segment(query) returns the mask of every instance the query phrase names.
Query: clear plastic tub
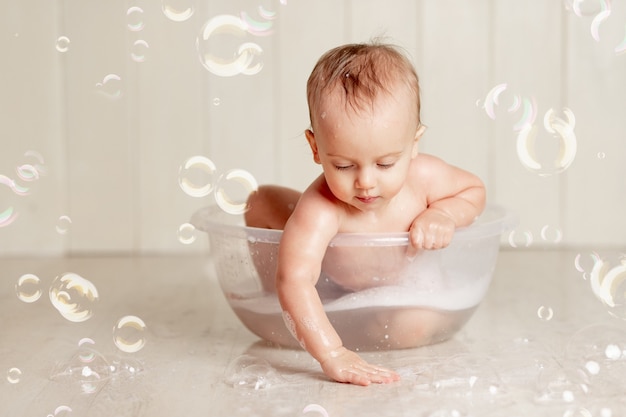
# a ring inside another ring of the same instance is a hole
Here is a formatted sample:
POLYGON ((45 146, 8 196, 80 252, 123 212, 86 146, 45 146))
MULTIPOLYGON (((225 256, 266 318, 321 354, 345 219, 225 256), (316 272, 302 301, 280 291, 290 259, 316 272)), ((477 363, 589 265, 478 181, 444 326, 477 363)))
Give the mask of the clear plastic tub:
MULTIPOLYGON (((381 350, 414 347, 447 340, 466 323, 487 292, 496 263, 502 232, 513 227, 516 221, 512 214, 500 206, 488 205, 482 215, 469 227, 457 229, 450 245, 446 249, 421 251, 413 258, 407 259, 408 233, 380 234, 339 234, 331 241, 325 256, 317 288, 328 316, 346 347, 355 350, 381 350)), ((210 253, 221 288, 232 309, 247 328, 260 337, 283 346, 294 347, 299 346, 285 326, 274 285, 278 248, 282 231, 245 227, 242 217, 225 213, 216 206, 209 206, 194 213, 191 222, 198 230, 208 232, 210 253)))

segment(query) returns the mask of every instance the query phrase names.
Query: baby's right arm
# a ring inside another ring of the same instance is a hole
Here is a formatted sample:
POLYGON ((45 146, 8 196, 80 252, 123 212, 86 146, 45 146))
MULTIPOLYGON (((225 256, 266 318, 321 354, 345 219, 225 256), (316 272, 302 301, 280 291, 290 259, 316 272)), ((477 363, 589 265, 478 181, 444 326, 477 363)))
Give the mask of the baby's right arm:
POLYGON ((279 248, 276 284, 285 322, 292 334, 300 343, 321 365, 326 375, 337 381, 363 385, 391 382, 399 379, 398 375, 391 371, 367 363, 356 354, 343 347, 342 341, 327 317, 315 286, 320 274, 322 260, 329 242, 338 230, 338 220, 331 207, 318 196, 310 196, 305 192, 285 227, 279 248))

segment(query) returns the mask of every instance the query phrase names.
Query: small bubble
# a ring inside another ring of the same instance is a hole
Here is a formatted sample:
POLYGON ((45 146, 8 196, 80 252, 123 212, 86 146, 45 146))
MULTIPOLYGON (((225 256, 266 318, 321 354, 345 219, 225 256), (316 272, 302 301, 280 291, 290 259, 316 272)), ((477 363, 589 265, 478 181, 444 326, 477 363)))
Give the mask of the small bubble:
POLYGON ((178 238, 180 242, 187 245, 195 242, 196 238, 196 229, 192 224, 188 223, 182 223, 178 229, 178 238))
POLYGON ((66 273, 56 277, 51 285, 49 292, 49 297, 52 304, 63 317, 68 320, 74 322, 82 322, 88 320, 93 314, 92 307, 98 300, 98 291, 93 283, 77 274, 73 273, 66 273))
POLYGON ((606 158, 606 154, 603 152, 598 152, 597 154, 597 158, 601 160, 605 159, 606 158))
POLYGON ((16 212, 12 206, 11 206, 4 210, 5 211, 0 211, 0 227, 4 227, 8 226, 14 222, 17 218, 18 217, 18 213, 16 212))
POLYGON ((600 366, 597 361, 589 360, 591 361, 587 361, 585 365, 585 369, 592 375, 598 375, 600 371, 600 366))
POLYGON ((62 52, 63 53, 68 51, 69 50, 70 40, 67 36, 61 36, 57 38, 56 43, 56 48, 58 52, 62 52))
POLYGON ((145 62, 146 58, 147 51, 149 50, 149 44, 144 40, 136 40, 132 46, 131 53, 131 57, 133 61, 140 63, 145 62))
POLYGON ((190 196, 195 197, 203 197, 209 195, 213 190, 216 180, 216 166, 211 160, 203 156, 198 155, 190 157, 179 169, 179 185, 184 192, 190 196))
POLYGON ((165 16, 169 19, 175 22, 182 22, 188 20, 195 13, 194 1, 190 0, 162 0, 162 11, 165 16))
POLYGON ((559 228, 548 225, 544 225, 541 230, 540 234, 543 240, 547 242, 554 243, 558 243, 562 241, 563 235, 561 229, 559 228))
POLYGON ((528 247, 532 245, 533 241, 533 236, 531 232, 527 230, 523 231, 514 230, 509 233, 508 240, 510 246, 514 248, 523 247, 528 247))
POLYGON ((549 321, 553 318, 554 314, 552 307, 544 306, 543 305, 539 307, 537 311, 537 315, 541 320, 545 321, 549 321))
POLYGON ((240 169, 234 169, 229 171, 219 179, 216 189, 215 196, 216 201, 219 207, 227 213, 236 215, 246 212, 249 208, 247 202, 248 196, 258 189, 258 185, 254 177, 247 171, 240 169))
POLYGON ((101 82, 96 83, 96 91, 101 95, 109 99, 114 100, 118 99, 122 96, 121 83, 121 77, 116 74, 107 74, 101 82))
POLYGON ((22 371, 18 368, 13 367, 8 370, 7 375, 7 381, 12 384, 16 384, 20 382, 22 374, 22 371))
POLYGON ((66 405, 62 405, 55 408, 54 413, 52 417, 63 417, 68 416, 72 413, 72 408, 66 405))
POLYGON ((605 351, 605 355, 607 359, 613 360, 617 360, 621 358, 622 354, 622 350, 618 345, 614 344, 611 343, 606 346, 605 351))
POLYGON ((140 31, 144 28, 143 15, 144 11, 141 7, 134 6, 127 9, 127 26, 130 31, 136 32, 140 31))
POLYGON ((312 413, 316 413, 320 415, 322 417, 329 417, 329 415, 326 409, 320 405, 316 404, 309 404, 304 408, 302 412, 303 414, 312 413))
POLYGON ((219 106, 221 103, 221 99, 217 97, 213 99, 213 105, 215 106, 219 106))
POLYGON ((235 388, 254 390, 259 390, 268 389, 273 385, 282 382, 282 378, 272 366, 266 360, 249 355, 242 355, 231 362, 228 366, 226 372, 225 382, 235 388))
POLYGON ((72 223, 72 222, 70 217, 66 215, 61 215, 57 221, 56 228, 57 233, 63 235, 67 234, 72 223))
POLYGON ((29 182, 34 181, 39 179, 39 172, 36 167, 30 164, 24 164, 16 168, 16 172, 18 176, 21 180, 29 182))
POLYGON ((122 351, 128 353, 136 353, 144 347, 146 342, 145 335, 146 326, 144 322, 141 318, 132 315, 128 315, 121 318, 113 328, 113 337, 115 345, 122 351))
POLYGON ((39 277, 33 274, 23 274, 18 280, 15 286, 16 291, 18 299, 24 302, 28 303, 32 303, 38 300, 42 294, 39 277))

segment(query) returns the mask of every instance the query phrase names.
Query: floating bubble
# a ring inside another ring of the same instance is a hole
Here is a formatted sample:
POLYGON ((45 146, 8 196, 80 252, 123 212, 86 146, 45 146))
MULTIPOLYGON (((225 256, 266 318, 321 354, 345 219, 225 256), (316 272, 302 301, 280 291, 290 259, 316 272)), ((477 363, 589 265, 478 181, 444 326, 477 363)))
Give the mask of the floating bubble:
POLYGON ((136 40, 133 44, 131 51, 131 57, 133 61, 140 63, 145 61, 147 52, 149 49, 149 44, 144 40, 136 40))
POLYGON ((268 389, 274 385, 283 382, 282 378, 274 368, 266 360, 249 355, 241 355, 230 363, 226 370, 225 382, 235 388, 254 390, 259 390, 268 389))
POLYGON ((175 22, 182 22, 188 20, 194 14, 195 10, 194 1, 190 0, 162 0, 162 11, 165 16, 169 19, 175 22))
POLYGON ((544 129, 559 141, 560 149, 557 156, 548 162, 540 162, 536 154, 535 149, 537 145, 538 133, 538 129, 535 125, 529 124, 525 125, 520 131, 517 138, 517 151, 518 157, 523 166, 533 172, 543 176, 553 175, 562 172, 568 168, 574 160, 577 150, 577 144, 576 137, 574 133, 575 121, 574 114, 568 109, 563 109, 567 120, 554 116, 554 109, 549 109, 544 116, 544 129))
POLYGON ((113 100, 118 99, 122 96, 121 81, 121 77, 116 74, 108 74, 103 78, 102 82, 96 83, 96 88, 98 93, 108 98, 113 100))
POLYGON ((16 384, 20 382, 22 374, 22 372, 19 368, 13 367, 7 371, 7 381, 12 384, 16 384))
POLYGON ((563 237, 561 229, 548 225, 544 225, 541 230, 540 234, 543 240, 547 242, 556 243, 561 242, 563 237))
POLYGON ((600 260, 600 256, 595 252, 592 252, 586 255, 581 254, 577 254, 574 260, 574 265, 577 271, 583 273, 583 277, 586 281, 590 276, 592 271, 596 263, 600 260))
POLYGON ((213 105, 215 106, 219 106, 221 103, 221 99, 216 97, 216 98, 213 99, 213 105))
POLYGON ((608 19, 611 14, 611 10, 610 3, 606 0, 600 0, 600 11, 596 14, 591 23, 590 29, 592 38, 598 42, 600 41, 599 30, 600 25, 607 19, 608 19))
POLYGON ((34 181, 39 179, 39 172, 36 167, 30 164, 24 164, 17 167, 16 172, 18 176, 21 180, 29 182, 34 181))
POLYGON ((254 177, 247 171, 240 169, 234 169, 229 171, 218 180, 215 195, 215 199, 219 207, 228 214, 241 214, 247 211, 249 208, 247 201, 249 195, 258 190, 258 185, 254 177))
POLYGON ((264 20, 260 21, 253 18, 244 11, 242 11, 240 15, 242 20, 245 24, 248 32, 256 36, 270 36, 273 32, 272 30, 273 24, 272 20, 276 18, 276 13, 269 11, 265 9, 260 5, 258 9, 259 14, 264 20))
POLYGON ((179 226, 178 232, 178 238, 181 243, 186 244, 192 244, 196 239, 196 229, 192 224, 188 223, 184 223, 179 226))
POLYGON ((193 156, 186 161, 179 169, 179 184, 182 190, 187 194, 193 197, 202 197, 206 196, 212 192, 216 181, 216 166, 211 160, 203 156, 193 156))
MULTIPOLYGON (((215 55, 214 50, 218 47, 211 42, 211 38, 217 35, 227 33, 241 38, 245 37, 249 27, 241 18, 230 15, 218 15, 209 20, 203 27, 201 34, 196 41, 196 47, 202 64, 207 70, 216 75, 226 77, 234 76, 239 74, 252 75, 256 74, 261 71, 263 64, 260 62, 255 62, 257 57, 262 55, 263 50, 258 44, 251 42, 245 42, 236 47, 236 53, 233 58, 232 52, 224 53, 229 57, 223 58, 215 55)), ((226 45, 226 42, 219 43, 226 45)))
POLYGON ((618 265, 613 266, 607 261, 603 259, 598 259, 590 273, 589 281, 593 292, 598 299, 609 308, 608 312, 615 317, 626 320, 626 259, 621 259, 618 265))
POLYGON ((4 175, 0 174, 0 184, 6 185, 7 186, 11 189, 13 193, 19 196, 25 196, 29 194, 30 192, 29 188, 21 186, 15 182, 16 181, 4 175))
POLYGON ((127 26, 130 31, 136 32, 140 31, 144 28, 144 24, 143 17, 144 11, 141 7, 134 6, 127 9, 127 26))
POLYGON ((316 404, 309 404, 304 408, 302 412, 303 414, 312 413, 316 413, 320 415, 322 417, 329 417, 329 415, 325 408, 320 405, 316 404))
POLYGON ((18 213, 16 212, 12 206, 11 206, 0 212, 0 227, 4 227, 8 226, 14 222, 17 218, 18 217, 18 213))
POLYGON ((553 318, 554 314, 554 312, 552 308, 551 307, 543 305, 539 307, 537 311, 537 315, 541 320, 545 321, 549 321, 553 318))
POLYGON ((136 316, 129 315, 121 318, 113 328, 113 339, 116 346, 122 351, 128 353, 135 353, 142 349, 146 344, 145 333, 146 325, 142 319, 136 316))
POLYGON ((56 43, 56 50, 63 53, 68 51, 69 50, 70 40, 67 36, 61 36, 57 38, 56 43))
POLYGON ((596 155, 598 159, 602 160, 606 158, 606 154, 603 152, 598 152, 597 155, 596 155))
POLYGON ((596 15, 602 11, 604 0, 564 0, 565 5, 566 9, 573 11, 577 16, 581 17, 588 16, 592 16, 596 15))
POLYGON ((67 234, 72 223, 71 219, 68 215, 63 215, 58 218, 57 223, 55 228, 56 228, 57 233, 63 235, 67 234))
POLYGON ((72 413, 72 408, 68 406, 64 405, 63 405, 56 407, 53 414, 48 415, 48 417, 61 417, 68 416, 72 413))
POLYGON ((46 173, 46 169, 44 166, 45 161, 44 160, 43 156, 39 152, 31 150, 24 152, 24 156, 29 157, 35 159, 37 163, 33 165, 37 171, 38 175, 45 175, 46 173))
POLYGON ((51 303, 64 318, 73 322, 82 322, 88 320, 93 314, 92 307, 98 300, 98 291, 93 283, 77 274, 73 273, 66 273, 55 278, 49 290, 49 295, 51 303))
POLYGON ((33 274, 28 273, 21 276, 15 286, 15 288, 18 299, 26 303, 32 303, 38 300, 42 296, 41 283, 39 277, 33 274))
POLYGON ((533 242, 533 237, 532 233, 528 230, 522 231, 517 230, 513 230, 509 233, 508 240, 510 246, 514 248, 523 247, 530 247, 533 242))

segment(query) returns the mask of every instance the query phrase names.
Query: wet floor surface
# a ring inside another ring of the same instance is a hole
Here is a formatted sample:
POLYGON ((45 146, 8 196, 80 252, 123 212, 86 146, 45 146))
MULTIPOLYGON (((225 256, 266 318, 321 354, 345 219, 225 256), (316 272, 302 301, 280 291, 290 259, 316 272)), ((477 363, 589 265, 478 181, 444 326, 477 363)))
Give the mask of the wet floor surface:
POLYGON ((588 416, 613 417, 626 415, 626 315, 623 282, 626 275, 619 269, 624 256, 617 251, 501 251, 490 292, 464 329, 448 342, 417 349, 363 353, 367 360, 395 368, 403 378, 397 383, 363 388, 330 382, 306 352, 268 346, 243 327, 227 305, 208 260, 203 257, 97 257, 17 259, 0 259, 0 375, 0 416, 108 417, 127 416, 438 416, 588 416))

